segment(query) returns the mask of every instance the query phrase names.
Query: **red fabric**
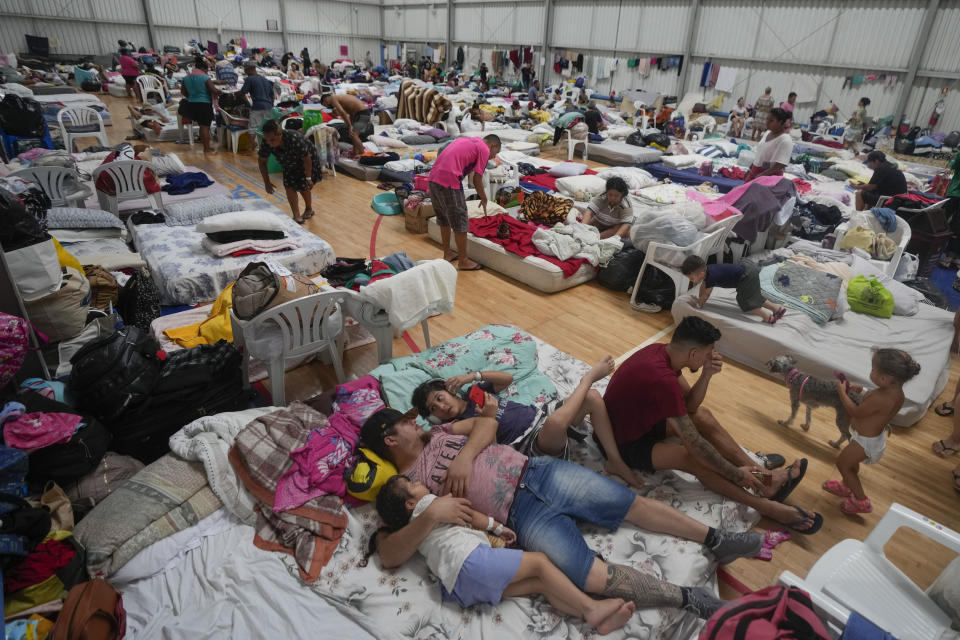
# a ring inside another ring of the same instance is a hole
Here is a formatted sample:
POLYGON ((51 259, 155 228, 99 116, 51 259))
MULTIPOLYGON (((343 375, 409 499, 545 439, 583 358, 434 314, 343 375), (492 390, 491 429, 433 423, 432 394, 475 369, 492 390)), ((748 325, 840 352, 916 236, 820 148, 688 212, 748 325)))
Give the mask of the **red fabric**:
POLYGON ((232 257, 240 257, 248 255, 252 255, 264 253, 264 252, 258 250, 250 249, 241 249, 228 254, 232 257))
POLYGON ((796 179, 793 181, 798 193, 802 195, 808 192, 812 189, 812 185, 804 180, 796 179))
POLYGON ((509 251, 523 257, 533 255, 541 258, 561 268, 565 278, 569 278, 584 264, 589 264, 587 260, 580 258, 573 258, 563 262, 555 257, 546 255, 538 251, 532 241, 532 235, 538 226, 523 222, 505 214, 497 214, 480 218, 472 218, 469 223, 469 231, 476 236, 485 238, 502 246, 509 251), (510 237, 503 239, 497 237, 498 226, 504 221, 510 226, 510 237))
POLYGON ((840 142, 820 138, 815 141, 815 143, 820 145, 838 149, 842 149, 844 145, 840 142))
POLYGON ((627 359, 612 376, 604 395, 604 401, 613 426, 615 438, 618 444, 628 444, 645 436, 656 424, 668 418, 676 418, 687 414, 683 390, 679 382, 679 372, 673 370, 666 349, 667 344, 657 343, 642 349, 627 359))
POLYGON ((742 180, 746 177, 746 172, 742 169, 738 167, 724 167, 719 170, 719 174, 724 177, 732 179, 742 180))
MULTIPOLYGON (((520 182, 526 182, 538 186, 548 188, 552 191, 556 191, 556 181, 558 178, 547 173, 541 174, 526 176, 521 176, 520 182)), ((596 175, 597 172, 588 168, 583 175, 596 175)))
POLYGON ((76 553, 73 547, 68 541, 50 540, 38 544, 34 551, 5 575, 3 581, 4 593, 12 593, 21 589, 38 584, 49 578, 65 566, 72 560, 76 553))
POLYGON ((520 55, 519 50, 510 50, 509 53, 509 58, 516 68, 518 68, 521 66, 520 61, 520 55))
MULTIPOLYGON (((95 183, 96 190, 111 195, 116 195, 116 190, 112 178, 105 173, 99 176, 95 183)), ((161 191, 161 188, 157 180, 153 171, 149 169, 144 176, 144 185, 148 193, 153 194, 161 191)), ((115 160, 117 156, 117 151, 112 151, 104 159, 100 165, 106 164, 115 160)), ((135 158, 139 160, 139 155, 135 153, 135 158)))

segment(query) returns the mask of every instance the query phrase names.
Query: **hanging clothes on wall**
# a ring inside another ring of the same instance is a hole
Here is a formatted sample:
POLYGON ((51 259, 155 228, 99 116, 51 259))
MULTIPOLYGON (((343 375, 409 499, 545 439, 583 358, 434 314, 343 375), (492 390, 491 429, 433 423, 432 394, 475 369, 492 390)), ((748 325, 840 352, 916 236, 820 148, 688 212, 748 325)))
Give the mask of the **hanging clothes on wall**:
POLYGON ((709 79, 710 79, 712 63, 710 62, 705 62, 702 70, 700 82, 699 87, 705 87, 709 86, 709 79))
POLYGON ((456 59, 458 68, 463 68, 465 60, 465 54, 464 50, 462 46, 458 47, 456 59))
POLYGON ((737 75, 737 71, 734 67, 725 66, 721 68, 715 87, 719 91, 731 93, 735 87, 737 75))
POLYGON ((712 69, 711 67, 710 83, 709 83, 711 87, 715 86, 718 78, 719 74, 721 68, 720 65, 713 65, 712 69))
POLYGON ((509 51, 509 57, 515 68, 519 69, 521 65, 520 58, 520 51, 516 49, 509 51))
POLYGON ((531 47, 526 47, 522 49, 523 53, 523 63, 525 64, 533 62, 533 55, 531 47))
POLYGON ((582 73, 583 70, 584 58, 583 54, 579 54, 573 64, 574 68, 578 73, 582 73))
POLYGON ((639 73, 642 78, 646 78, 649 76, 650 68, 650 60, 646 58, 642 58, 637 61, 638 62, 637 67, 639 73))
POLYGON ((561 63, 561 58, 560 53, 554 52, 553 62, 553 66, 555 73, 560 74, 562 70, 561 63))

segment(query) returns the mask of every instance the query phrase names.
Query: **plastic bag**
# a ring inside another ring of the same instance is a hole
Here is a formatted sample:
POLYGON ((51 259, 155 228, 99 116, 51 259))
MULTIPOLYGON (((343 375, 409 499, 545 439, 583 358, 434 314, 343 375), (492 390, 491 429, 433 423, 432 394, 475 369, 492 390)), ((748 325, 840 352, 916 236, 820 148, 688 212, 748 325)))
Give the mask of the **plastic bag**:
POLYGON ((856 312, 887 318, 892 316, 895 304, 892 293, 874 277, 868 278, 862 275, 858 275, 849 282, 847 290, 847 300, 851 309, 856 312))

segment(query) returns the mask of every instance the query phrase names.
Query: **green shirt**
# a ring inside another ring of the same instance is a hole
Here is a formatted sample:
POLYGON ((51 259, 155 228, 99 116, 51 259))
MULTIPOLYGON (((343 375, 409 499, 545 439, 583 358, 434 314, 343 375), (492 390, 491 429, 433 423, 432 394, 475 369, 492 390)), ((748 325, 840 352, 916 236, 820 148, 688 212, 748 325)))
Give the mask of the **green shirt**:
POLYGON ((560 128, 568 128, 574 124, 579 119, 583 117, 582 113, 578 111, 572 111, 559 116, 554 120, 553 125, 560 128))
POLYGON ((946 197, 955 198, 960 198, 960 152, 957 152, 947 166, 952 169, 954 173, 953 177, 946 191, 946 197))

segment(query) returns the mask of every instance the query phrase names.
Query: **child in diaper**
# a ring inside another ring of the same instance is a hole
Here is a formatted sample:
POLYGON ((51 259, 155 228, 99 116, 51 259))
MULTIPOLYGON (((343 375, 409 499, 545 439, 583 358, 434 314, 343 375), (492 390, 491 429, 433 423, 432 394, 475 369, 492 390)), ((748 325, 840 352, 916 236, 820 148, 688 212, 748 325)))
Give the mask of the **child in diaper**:
MULTIPOLYGON (((873 506, 864 491, 858 475, 859 463, 874 464, 879 462, 885 450, 890 421, 896 416, 904 401, 903 385, 920 372, 920 365, 905 351, 888 348, 876 348, 873 355, 870 379, 878 387, 864 394, 859 405, 848 397, 846 381, 838 381, 837 386, 838 394, 850 418, 850 441, 837 458, 836 465, 841 474, 842 480, 830 479, 823 483, 823 490, 845 499, 840 508, 846 514, 870 513, 873 506)), ((849 390, 861 394, 864 388, 859 385, 850 385, 849 390)))
MULTIPOLYGON (((436 523, 418 548, 430 569, 440 580, 441 597, 445 601, 454 601, 466 608, 479 603, 497 605, 502 597, 542 594, 557 609, 566 614, 582 618, 602 636, 624 626, 634 613, 636 605, 618 598, 595 600, 580 590, 543 554, 512 549, 491 547, 484 530, 490 531, 510 545, 516 541, 516 533, 485 515, 471 509, 472 515, 471 527, 436 523)), ((392 477, 380 490, 376 503, 378 513, 387 529, 400 529, 414 519, 421 518, 430 519, 427 509, 436 498, 422 483, 412 481, 401 475, 392 477)), ((371 555, 375 545, 375 537, 371 542, 371 555)))

